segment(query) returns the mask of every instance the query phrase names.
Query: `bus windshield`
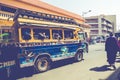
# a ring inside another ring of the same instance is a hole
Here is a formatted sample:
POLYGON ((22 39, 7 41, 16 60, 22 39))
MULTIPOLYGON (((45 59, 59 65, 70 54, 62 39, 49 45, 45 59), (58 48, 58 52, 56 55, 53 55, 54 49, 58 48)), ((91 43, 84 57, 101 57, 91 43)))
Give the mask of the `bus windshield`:
POLYGON ((85 40, 85 36, 84 33, 80 32, 78 34, 78 39, 83 40, 85 40))

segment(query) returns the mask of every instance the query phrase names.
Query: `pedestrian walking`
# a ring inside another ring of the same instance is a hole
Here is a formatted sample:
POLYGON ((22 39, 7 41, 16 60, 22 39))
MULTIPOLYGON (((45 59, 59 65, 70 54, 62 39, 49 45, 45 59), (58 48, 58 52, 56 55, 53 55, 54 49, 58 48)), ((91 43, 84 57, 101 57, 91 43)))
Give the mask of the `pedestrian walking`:
POLYGON ((117 52, 119 49, 118 45, 117 40, 114 36, 113 38, 113 33, 110 33, 108 38, 107 39, 105 43, 105 50, 107 53, 107 62, 108 62, 110 67, 113 67, 113 69, 116 69, 115 64, 116 56, 117 52))

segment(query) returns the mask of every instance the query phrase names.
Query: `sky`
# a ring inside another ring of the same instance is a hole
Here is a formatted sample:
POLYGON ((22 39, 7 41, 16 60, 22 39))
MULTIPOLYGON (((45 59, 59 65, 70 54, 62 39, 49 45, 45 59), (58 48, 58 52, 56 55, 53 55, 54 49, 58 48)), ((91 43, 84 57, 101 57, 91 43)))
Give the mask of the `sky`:
POLYGON ((50 4, 54 5, 55 6, 66 10, 77 14, 82 15, 83 12, 88 12, 88 13, 84 15, 84 17, 95 16, 103 14, 106 15, 116 15, 116 20, 117 30, 120 29, 120 1, 118 0, 42 0, 42 1, 47 3, 50 4), (91 12, 89 12, 87 11, 91 10, 91 12))

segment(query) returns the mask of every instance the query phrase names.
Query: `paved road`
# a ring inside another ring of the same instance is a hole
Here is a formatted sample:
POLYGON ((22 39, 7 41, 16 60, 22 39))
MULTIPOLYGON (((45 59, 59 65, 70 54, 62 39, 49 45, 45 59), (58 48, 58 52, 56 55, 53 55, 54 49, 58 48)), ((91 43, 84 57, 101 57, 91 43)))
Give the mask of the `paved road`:
POLYGON ((90 44, 90 49, 89 53, 85 53, 84 56, 84 58, 85 60, 81 62, 72 63, 74 62, 66 60, 63 63, 61 60, 61 62, 54 63, 55 67, 48 71, 43 73, 35 74, 34 75, 29 77, 25 77, 18 80, 118 80, 117 75, 120 71, 119 66, 120 68, 120 62, 119 57, 117 57, 116 64, 117 70, 115 71, 111 70, 108 68, 106 68, 107 63, 106 60, 106 54, 104 50, 104 43, 97 43, 99 44, 91 45, 90 44), (62 62, 62 65, 61 63, 62 62))

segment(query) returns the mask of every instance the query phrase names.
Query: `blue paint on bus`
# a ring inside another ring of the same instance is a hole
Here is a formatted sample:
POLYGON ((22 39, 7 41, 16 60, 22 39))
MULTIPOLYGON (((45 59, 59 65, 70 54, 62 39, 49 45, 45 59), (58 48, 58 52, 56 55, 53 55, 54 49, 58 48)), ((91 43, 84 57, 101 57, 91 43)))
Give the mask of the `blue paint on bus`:
MULTIPOLYGON (((49 54, 51 58, 55 58, 59 57, 68 56, 68 57, 72 55, 72 56, 75 55, 76 52, 79 47, 79 43, 73 43, 69 44, 63 44, 49 45, 38 46, 24 47, 21 49, 21 54, 24 53, 24 55, 26 50, 27 53, 31 53, 31 52, 35 55, 46 53, 48 53, 49 54), (62 49, 66 49, 64 50, 62 52, 62 49)), ((26 58, 25 57, 21 57, 20 59, 20 63, 23 64, 25 63, 26 58)), ((32 60, 30 61, 34 61, 34 57, 30 58, 32 60)))

